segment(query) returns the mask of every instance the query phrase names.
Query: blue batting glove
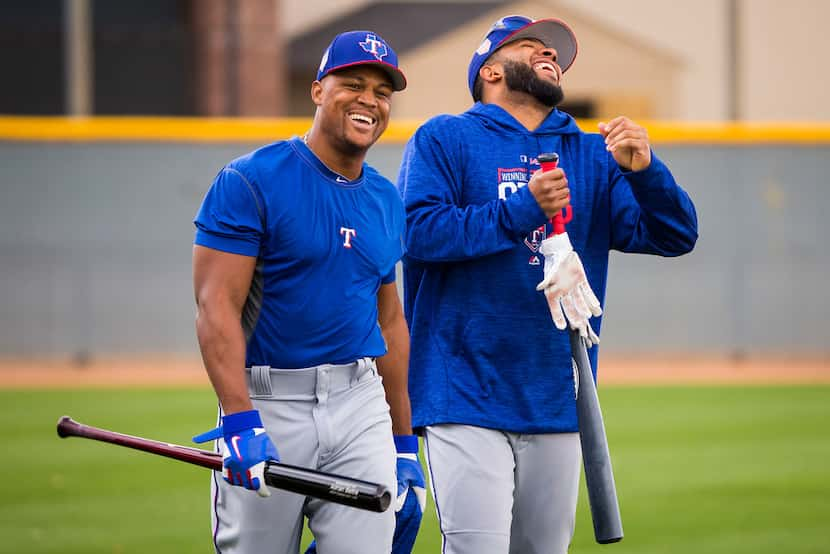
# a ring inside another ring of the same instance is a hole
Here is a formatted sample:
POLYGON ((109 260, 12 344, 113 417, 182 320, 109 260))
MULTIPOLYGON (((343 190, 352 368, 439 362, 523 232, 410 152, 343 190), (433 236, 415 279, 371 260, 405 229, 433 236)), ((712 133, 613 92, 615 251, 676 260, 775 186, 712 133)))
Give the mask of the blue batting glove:
POLYGON ((221 425, 205 433, 192 437, 195 444, 223 438, 222 456, 223 454, 224 480, 228 483, 254 490, 262 497, 267 497, 271 494, 265 482, 264 476, 265 462, 269 460, 280 461, 277 449, 265 431, 258 410, 251 410, 223 416, 221 425))
POLYGON ((417 456, 418 450, 418 438, 414 435, 400 435, 394 437, 397 454, 397 462, 396 467, 398 488, 395 506, 396 516, 396 525, 393 540, 392 554, 411 554, 423 515, 426 501, 425 478, 417 456))

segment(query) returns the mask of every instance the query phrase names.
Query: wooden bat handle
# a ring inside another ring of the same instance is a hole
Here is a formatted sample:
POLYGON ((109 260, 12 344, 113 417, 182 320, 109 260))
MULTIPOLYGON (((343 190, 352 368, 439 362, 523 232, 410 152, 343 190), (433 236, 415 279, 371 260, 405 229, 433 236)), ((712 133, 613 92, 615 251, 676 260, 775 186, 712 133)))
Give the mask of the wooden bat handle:
POLYGON ((195 448, 167 443, 120 433, 86 425, 78 422, 67 416, 62 416, 58 422, 57 433, 62 438, 73 436, 95 440, 135 449, 178 460, 195 465, 219 471, 223 470, 222 459, 219 454, 195 448))
MULTIPOLYGON (((391 504, 391 494, 385 486, 379 484, 277 462, 266 462, 265 481, 270 486, 299 494, 375 512, 384 512, 391 504)), ((174 459, 221 472, 223 468, 221 455, 214 452, 132 436, 79 423, 68 416, 64 416, 59 419, 57 426, 57 434, 62 438, 74 436, 118 445, 174 459)))

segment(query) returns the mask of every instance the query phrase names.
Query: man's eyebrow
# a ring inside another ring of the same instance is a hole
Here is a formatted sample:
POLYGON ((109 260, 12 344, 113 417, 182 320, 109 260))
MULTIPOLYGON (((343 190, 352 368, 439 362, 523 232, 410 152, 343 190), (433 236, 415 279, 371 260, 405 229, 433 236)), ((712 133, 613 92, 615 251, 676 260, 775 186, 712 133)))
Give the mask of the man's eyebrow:
POLYGON ((525 37, 514 42, 521 44, 521 43, 530 42, 541 44, 547 48, 547 46, 542 40, 535 38, 529 37, 525 37))
MULTIPOLYGON (((349 79, 353 79, 359 81, 363 83, 367 82, 368 80, 365 76, 359 73, 355 73, 353 74, 344 74, 342 78, 349 79)), ((383 79, 377 86, 386 86, 390 88, 394 88, 393 84, 391 81, 383 79)))

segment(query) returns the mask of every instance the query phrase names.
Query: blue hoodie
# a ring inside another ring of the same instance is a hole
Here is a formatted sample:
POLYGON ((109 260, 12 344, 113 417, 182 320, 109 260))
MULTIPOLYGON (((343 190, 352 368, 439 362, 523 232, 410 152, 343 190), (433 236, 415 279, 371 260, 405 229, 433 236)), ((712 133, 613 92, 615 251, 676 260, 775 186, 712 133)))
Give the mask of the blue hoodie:
MULTIPOLYGON (((691 251, 697 239, 697 221, 693 203, 656 155, 647 169, 637 172, 622 171, 606 148, 602 135, 583 133, 570 116, 555 109, 537 129, 531 132, 498 105, 478 103, 460 116, 438 115, 420 127, 405 148, 398 184, 407 212, 404 266, 404 307, 411 334, 409 385, 414 428, 443 423, 460 423, 519 433, 576 432, 577 428, 574 375, 567 332, 555 329, 543 293, 534 290, 543 277, 544 257, 537 251, 550 226, 526 184, 538 168, 537 154, 556 151, 569 182, 573 219, 566 228, 571 242, 582 261, 594 292, 604 306, 609 250, 675 256, 691 251)), ((595 377, 597 347, 589 352, 595 377)), ((591 318, 591 325, 599 335, 601 318, 591 318)))

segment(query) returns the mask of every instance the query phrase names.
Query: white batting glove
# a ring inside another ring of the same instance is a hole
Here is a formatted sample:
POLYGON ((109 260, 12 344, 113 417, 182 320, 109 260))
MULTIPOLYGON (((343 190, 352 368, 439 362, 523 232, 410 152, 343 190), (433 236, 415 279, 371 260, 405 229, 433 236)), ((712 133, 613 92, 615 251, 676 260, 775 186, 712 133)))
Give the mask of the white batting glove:
POLYGON ((602 314, 601 304, 590 287, 582 262, 572 247, 567 233, 562 233, 543 240, 539 250, 545 257, 544 278, 535 289, 544 292, 554 324, 559 330, 564 330, 569 322, 571 328, 577 330, 585 341, 588 348, 599 343, 599 339, 592 329, 588 320, 592 316, 598 316, 602 314))

